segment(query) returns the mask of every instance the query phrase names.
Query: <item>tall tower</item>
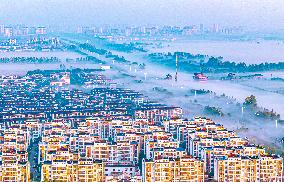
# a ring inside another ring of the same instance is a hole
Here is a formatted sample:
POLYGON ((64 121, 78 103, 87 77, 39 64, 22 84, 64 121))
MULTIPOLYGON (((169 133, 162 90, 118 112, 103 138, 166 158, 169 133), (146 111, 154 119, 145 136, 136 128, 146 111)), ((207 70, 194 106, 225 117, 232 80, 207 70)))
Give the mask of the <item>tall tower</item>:
POLYGON ((178 55, 176 53, 176 69, 175 80, 177 83, 178 73, 178 55))

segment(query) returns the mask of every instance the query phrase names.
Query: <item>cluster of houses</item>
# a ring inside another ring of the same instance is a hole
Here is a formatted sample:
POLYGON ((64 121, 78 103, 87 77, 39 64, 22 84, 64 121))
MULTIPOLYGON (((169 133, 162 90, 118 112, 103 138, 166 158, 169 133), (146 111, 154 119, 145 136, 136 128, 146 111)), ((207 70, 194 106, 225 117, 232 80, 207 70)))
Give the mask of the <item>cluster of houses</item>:
POLYGON ((19 40, 15 39, 11 39, 5 40, 0 41, 0 52, 9 52, 13 51, 18 52, 31 52, 40 51, 44 52, 55 51, 59 51, 66 50, 67 48, 67 46, 56 37, 47 38, 43 37, 39 37, 41 38, 29 38, 25 39, 25 38, 19 40))
MULTIPOLYGON (((48 77, 39 74, 31 75, 27 75, 22 77, 16 76, 3 76, 0 80, 1 99, 0 102, 0 117, 1 121, 14 121, 28 119, 35 119, 48 120, 60 118, 81 118, 93 116, 100 116, 110 118, 130 118, 135 116, 153 118, 153 120, 161 120, 162 118, 181 115, 181 108, 175 107, 170 107, 151 101, 139 93, 129 89, 102 87, 92 89, 90 92, 84 92, 81 90, 69 88, 70 84, 70 74, 65 73, 60 73, 52 74, 48 77)), ((102 82, 108 85, 108 81, 97 81, 96 84, 101 84, 102 82)), ((103 79, 106 77, 101 77, 99 78, 103 79)), ((88 79, 85 83, 89 83, 88 79)))
POLYGON ((263 147, 250 144, 246 139, 238 137, 234 131, 229 131, 222 125, 218 124, 207 118, 197 117, 190 120, 182 118, 182 109, 178 107, 170 107, 154 102, 137 92, 127 89, 112 87, 105 77, 93 72, 78 75, 84 75, 84 84, 91 82, 100 87, 94 87, 88 91, 71 88, 72 80, 68 79, 72 74, 64 72, 60 73, 52 73, 48 76, 40 74, 31 74, 23 76, 1 76, 0 82, 0 181, 30 181, 31 168, 29 158, 30 153, 28 149, 31 142, 38 141, 37 163, 40 167, 40 181, 104 181, 108 182, 121 181, 146 182, 151 181, 163 182, 168 181, 205 181, 209 179, 220 181, 282 181, 283 159, 276 155, 267 154, 263 147), (66 84, 50 84, 55 80, 66 84))

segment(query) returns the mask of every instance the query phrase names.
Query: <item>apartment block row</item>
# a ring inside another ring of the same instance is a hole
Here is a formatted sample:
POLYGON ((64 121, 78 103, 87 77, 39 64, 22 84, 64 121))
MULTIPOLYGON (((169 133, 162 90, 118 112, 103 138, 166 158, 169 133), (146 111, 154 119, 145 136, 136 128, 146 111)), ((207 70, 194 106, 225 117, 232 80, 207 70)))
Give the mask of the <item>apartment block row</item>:
POLYGON ((0 181, 29 181, 33 180, 31 176, 39 168, 39 181, 46 181, 127 181, 140 182, 191 181, 200 182, 209 180, 224 181, 282 181, 283 176, 283 159, 279 156, 266 153, 264 147, 251 144, 248 140, 237 136, 236 132, 228 130, 224 126, 204 117, 198 117, 191 119, 182 119, 182 109, 178 107, 170 107, 152 101, 139 93, 129 89, 112 88, 104 84, 108 82, 104 76, 99 76, 96 71, 86 72, 76 70, 69 73, 59 71, 31 72, 24 76, 3 76, 0 80, 0 150, 1 171, 0 181), (69 88, 69 77, 71 85, 75 75, 81 75, 83 82, 95 78, 102 81, 94 82, 100 86, 92 89, 88 92, 82 90, 69 88))

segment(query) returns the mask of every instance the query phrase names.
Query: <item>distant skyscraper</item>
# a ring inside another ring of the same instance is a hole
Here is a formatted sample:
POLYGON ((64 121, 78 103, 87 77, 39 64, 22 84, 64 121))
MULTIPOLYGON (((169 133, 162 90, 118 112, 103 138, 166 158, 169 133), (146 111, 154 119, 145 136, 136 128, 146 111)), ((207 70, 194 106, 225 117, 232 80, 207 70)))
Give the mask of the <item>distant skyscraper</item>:
POLYGON ((199 29, 200 33, 203 33, 204 31, 204 25, 202 24, 200 24, 199 29))
POLYGON ((0 25, 0 34, 4 34, 5 26, 4 25, 0 25))
POLYGON ((127 27, 125 31, 125 35, 128 36, 130 36, 132 33, 132 28, 131 27, 127 27))
POLYGON ((78 27, 77 29, 77 33, 80 34, 84 33, 83 32, 83 27, 78 27))
POLYGON ((46 33, 46 27, 38 27, 36 30, 36 34, 41 35, 45 35, 46 33))
POLYGON ((27 35, 29 34, 29 28, 27 27, 23 27, 22 30, 22 35, 26 36, 27 35))
POLYGON ((13 36, 13 28, 11 27, 5 27, 4 32, 4 36, 9 37, 13 36))
POLYGON ((22 34, 22 29, 18 26, 14 28, 14 33, 13 31, 14 36, 21 36, 22 34))
POLYGON ((219 25, 217 24, 213 24, 213 31, 214 33, 218 33, 219 31, 219 25))

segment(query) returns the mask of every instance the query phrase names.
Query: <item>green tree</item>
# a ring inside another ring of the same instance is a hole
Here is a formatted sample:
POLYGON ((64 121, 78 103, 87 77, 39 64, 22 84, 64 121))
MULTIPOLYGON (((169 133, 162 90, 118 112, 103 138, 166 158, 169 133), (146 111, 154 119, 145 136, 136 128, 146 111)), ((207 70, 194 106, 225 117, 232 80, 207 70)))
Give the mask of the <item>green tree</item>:
POLYGON ((257 106, 257 101, 255 96, 254 95, 250 95, 252 96, 249 96, 246 98, 244 103, 243 104, 247 106, 253 106, 253 107, 257 106))

